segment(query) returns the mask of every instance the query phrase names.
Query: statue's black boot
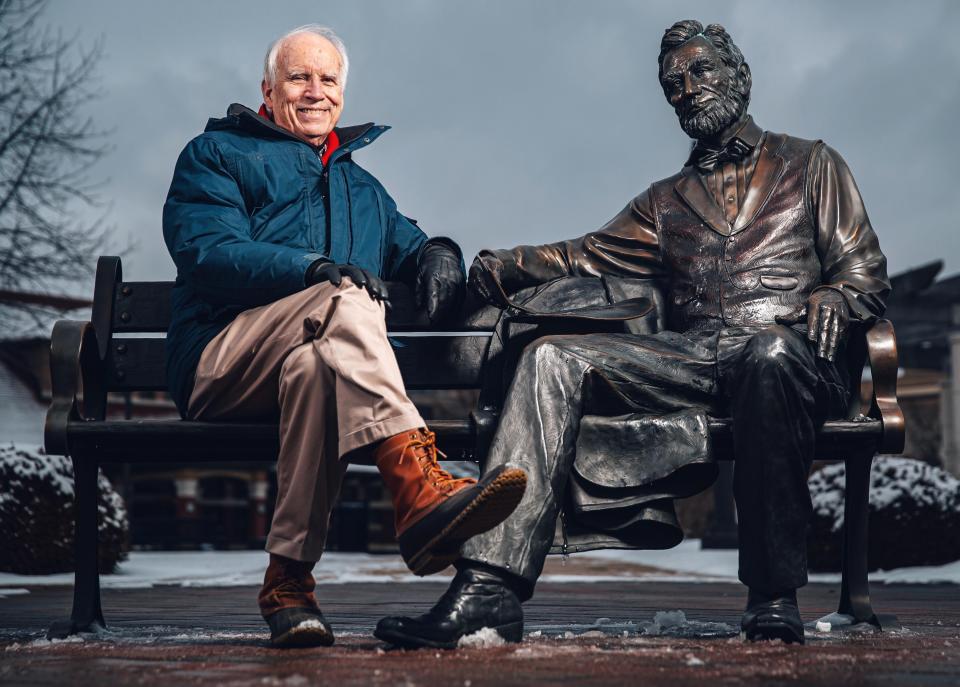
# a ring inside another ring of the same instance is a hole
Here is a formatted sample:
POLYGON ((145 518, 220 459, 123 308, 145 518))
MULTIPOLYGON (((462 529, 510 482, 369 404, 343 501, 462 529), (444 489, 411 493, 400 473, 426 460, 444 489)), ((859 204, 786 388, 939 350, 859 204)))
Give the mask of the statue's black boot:
POLYGON ((508 642, 521 642, 523 629, 523 614, 520 601, 511 586, 510 574, 491 567, 475 567, 468 564, 461 566, 448 589, 430 611, 418 617, 387 617, 380 620, 374 632, 376 637, 396 646, 406 648, 456 648, 461 638, 489 627, 508 642))
POLYGON ((798 607, 796 591, 792 590, 781 594, 764 594, 751 590, 748 597, 747 608, 742 618, 741 625, 743 635, 748 641, 781 640, 786 643, 804 643, 804 629, 798 607))

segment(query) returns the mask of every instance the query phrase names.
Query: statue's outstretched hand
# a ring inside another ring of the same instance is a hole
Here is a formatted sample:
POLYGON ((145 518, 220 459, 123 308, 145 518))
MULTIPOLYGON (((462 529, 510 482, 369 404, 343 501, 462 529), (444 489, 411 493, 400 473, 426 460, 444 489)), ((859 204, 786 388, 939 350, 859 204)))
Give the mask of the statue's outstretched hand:
POLYGON ((468 278, 468 285, 480 298, 489 303, 494 303, 498 302, 494 295, 498 291, 493 279, 501 282, 504 269, 504 264, 500 259, 489 253, 482 253, 475 258, 470 268, 468 278))
POLYGON ((820 289, 813 292, 808 300, 807 313, 808 340, 817 344, 817 356, 833 362, 839 348, 845 340, 850 318, 848 306, 843 296, 833 289, 820 289))

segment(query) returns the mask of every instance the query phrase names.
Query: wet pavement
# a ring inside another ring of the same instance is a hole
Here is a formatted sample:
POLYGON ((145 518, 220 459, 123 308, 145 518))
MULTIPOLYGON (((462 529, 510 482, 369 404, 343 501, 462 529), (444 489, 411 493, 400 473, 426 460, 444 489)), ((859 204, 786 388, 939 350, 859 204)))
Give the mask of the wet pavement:
MULTIPOLYGON (((526 606, 526 637, 521 645, 485 646, 447 651, 393 651, 370 635, 382 615, 415 613, 426 609, 446 587, 443 583, 373 583, 318 586, 318 597, 338 636, 332 648, 278 651, 268 648, 266 628, 257 614, 254 587, 115 589, 104 590, 104 612, 110 627, 105 635, 50 642, 43 638, 45 627, 68 612, 71 596, 70 588, 34 588, 28 593, 0 598, 0 685, 308 685, 313 684, 360 685, 588 685, 620 684, 669 685, 960 685, 960 588, 954 585, 877 585, 873 593, 877 611, 898 616, 901 627, 885 632, 842 637, 810 632, 806 647, 778 643, 747 644, 737 634, 743 591, 735 583, 625 582, 544 583, 526 606)), ((810 585, 799 596, 805 619, 811 620, 834 610, 837 593, 834 585, 810 585)))

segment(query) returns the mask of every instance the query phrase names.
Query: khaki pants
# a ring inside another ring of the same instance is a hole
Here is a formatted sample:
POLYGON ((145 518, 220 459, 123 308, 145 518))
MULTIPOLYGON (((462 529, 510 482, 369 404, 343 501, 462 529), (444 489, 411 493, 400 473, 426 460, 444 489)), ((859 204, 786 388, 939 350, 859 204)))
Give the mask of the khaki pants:
POLYGON ((339 458, 352 451, 410 429, 426 425, 405 392, 396 359, 387 337, 383 305, 371 299, 367 292, 346 279, 339 288, 323 282, 268 305, 245 311, 205 347, 197 369, 195 385, 188 405, 188 417, 201 420, 253 420, 279 416, 280 448, 277 467, 278 495, 266 549, 270 552, 301 561, 317 561, 323 552, 332 506, 338 494, 347 463, 339 458))

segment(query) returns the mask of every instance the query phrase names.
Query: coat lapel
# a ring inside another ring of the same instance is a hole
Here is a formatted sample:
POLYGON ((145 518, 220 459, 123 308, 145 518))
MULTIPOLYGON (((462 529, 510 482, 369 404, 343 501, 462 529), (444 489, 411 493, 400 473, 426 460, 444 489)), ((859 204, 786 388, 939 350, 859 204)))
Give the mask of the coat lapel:
POLYGON ((725 236, 731 234, 731 228, 724 216, 722 211, 716 204, 693 166, 687 166, 683 170, 680 178, 675 185, 675 189, 692 210, 713 230, 725 236))
POLYGON ((768 133, 764 142, 754 171, 739 213, 733 225, 732 233, 737 233, 750 225, 768 201, 774 189, 784 173, 785 161, 780 155, 780 150, 786 139, 783 135, 768 133))

